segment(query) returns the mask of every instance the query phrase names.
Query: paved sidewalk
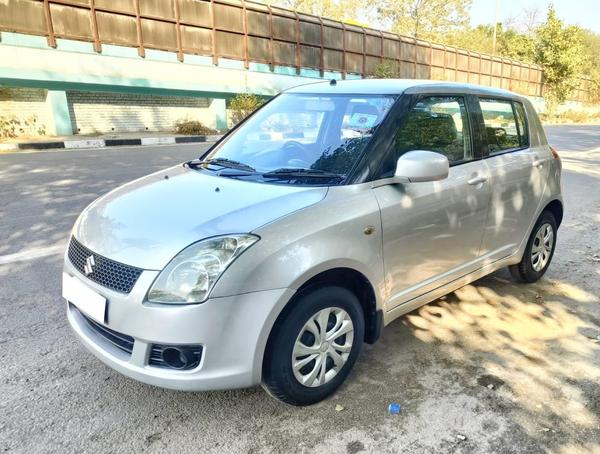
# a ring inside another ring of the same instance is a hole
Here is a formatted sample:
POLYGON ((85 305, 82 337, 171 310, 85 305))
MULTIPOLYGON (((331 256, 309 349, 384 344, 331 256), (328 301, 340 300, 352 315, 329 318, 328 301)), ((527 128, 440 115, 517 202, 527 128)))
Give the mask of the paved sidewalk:
POLYGON ((98 135, 78 135, 21 139, 14 139, 0 144, 0 152, 7 152, 23 150, 66 149, 99 148, 115 146, 129 146, 152 145, 183 143, 204 142, 212 142, 216 141, 222 137, 222 135, 175 135, 171 133, 151 132, 139 132, 135 133, 104 134, 98 135))

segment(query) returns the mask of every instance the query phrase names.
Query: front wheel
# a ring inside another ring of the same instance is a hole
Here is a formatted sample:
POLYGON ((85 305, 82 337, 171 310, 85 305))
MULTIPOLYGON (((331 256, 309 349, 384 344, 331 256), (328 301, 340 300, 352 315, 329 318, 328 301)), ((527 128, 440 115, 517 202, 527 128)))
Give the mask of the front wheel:
POLYGON ((360 352, 364 337, 364 320, 362 308, 356 296, 348 290, 340 287, 329 286, 317 288, 300 296, 293 304, 292 308, 276 324, 270 337, 263 366, 263 385, 271 395, 289 404, 296 405, 310 405, 322 400, 334 392, 346 379, 360 352))
POLYGON ((541 215, 533 229, 525 250, 522 260, 518 264, 509 266, 510 272, 514 279, 520 282, 531 283, 535 282, 543 276, 550 264, 555 249, 557 234, 557 225, 553 214, 548 211, 544 211, 541 215))

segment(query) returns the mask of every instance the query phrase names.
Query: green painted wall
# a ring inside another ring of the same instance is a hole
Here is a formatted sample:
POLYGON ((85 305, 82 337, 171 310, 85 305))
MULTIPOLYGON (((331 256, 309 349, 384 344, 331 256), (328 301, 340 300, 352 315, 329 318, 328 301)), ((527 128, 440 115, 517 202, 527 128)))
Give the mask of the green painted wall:
POLYGON ((62 135, 72 135, 73 133, 66 93, 65 91, 52 90, 48 90, 47 97, 47 102, 49 103, 52 113, 55 129, 54 133, 59 136, 62 135))

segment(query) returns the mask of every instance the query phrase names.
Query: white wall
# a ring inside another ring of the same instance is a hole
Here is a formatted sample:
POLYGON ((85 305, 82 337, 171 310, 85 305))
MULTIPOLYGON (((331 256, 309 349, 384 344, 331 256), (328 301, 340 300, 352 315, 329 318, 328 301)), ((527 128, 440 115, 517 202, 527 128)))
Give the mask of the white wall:
POLYGON ((136 94, 100 92, 67 91, 67 99, 74 133, 80 134, 151 131, 174 131, 176 121, 188 118, 200 121, 206 126, 215 128, 215 115, 209 109, 209 100, 205 98, 170 96, 161 96, 146 94, 136 94))
POLYGON ((31 88, 14 88, 0 87, 0 118, 17 120, 20 124, 16 126, 22 131, 17 131, 19 137, 34 137, 54 133, 54 125, 51 110, 47 100, 47 91, 43 89, 31 88))

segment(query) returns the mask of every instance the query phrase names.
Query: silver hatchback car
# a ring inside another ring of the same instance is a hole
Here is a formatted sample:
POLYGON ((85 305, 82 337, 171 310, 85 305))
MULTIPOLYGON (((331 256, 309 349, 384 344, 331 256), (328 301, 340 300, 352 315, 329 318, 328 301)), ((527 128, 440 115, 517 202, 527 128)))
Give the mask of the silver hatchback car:
POLYGON ((294 88, 272 99, 197 159, 133 181, 102 196, 85 209, 74 226, 64 263, 63 286, 70 324, 86 346, 106 364, 129 377, 160 387, 195 391, 262 385, 274 396, 292 405, 317 403, 336 390, 349 374, 365 342, 373 343, 393 319, 506 265, 519 282, 534 282, 546 272, 552 258, 563 213, 560 183, 561 161, 547 142, 540 122, 529 100, 509 92, 480 86, 410 80, 359 80, 322 82, 294 88))

